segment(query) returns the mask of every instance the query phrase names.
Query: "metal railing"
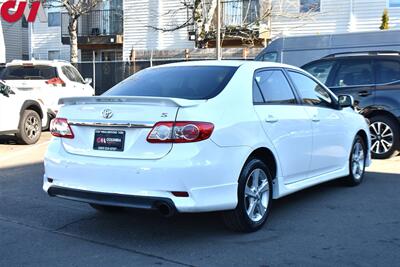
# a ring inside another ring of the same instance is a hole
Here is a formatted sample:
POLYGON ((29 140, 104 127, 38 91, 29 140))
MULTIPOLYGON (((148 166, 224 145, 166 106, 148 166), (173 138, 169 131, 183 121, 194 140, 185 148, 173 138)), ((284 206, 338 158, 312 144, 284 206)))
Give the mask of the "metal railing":
POLYGON ((227 0, 221 1, 222 9, 222 26, 241 26, 255 22, 259 18, 260 14, 260 0, 227 0))
MULTIPOLYGON (((82 16, 78 19, 78 36, 95 36, 114 35, 118 35, 123 34, 123 10, 94 10, 82 16)), ((69 19, 69 15, 66 13, 62 13, 61 26, 61 32, 63 37, 68 37, 69 35, 68 29, 69 19)))

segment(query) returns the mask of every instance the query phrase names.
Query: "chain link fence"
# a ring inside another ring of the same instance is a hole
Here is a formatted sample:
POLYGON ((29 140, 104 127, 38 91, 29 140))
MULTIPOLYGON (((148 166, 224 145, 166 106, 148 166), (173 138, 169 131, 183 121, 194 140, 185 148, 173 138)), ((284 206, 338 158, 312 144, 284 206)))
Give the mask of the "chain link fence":
POLYGON ((118 83, 122 81, 130 76, 135 73, 141 70, 149 67, 154 66, 177 62, 188 61, 183 59, 175 59, 169 60, 163 59, 161 60, 155 60, 151 61, 147 60, 138 60, 134 62, 120 61, 105 61, 101 62, 97 61, 93 62, 79 62, 76 66, 83 78, 92 78, 92 85, 95 89, 96 95, 100 95, 118 83))

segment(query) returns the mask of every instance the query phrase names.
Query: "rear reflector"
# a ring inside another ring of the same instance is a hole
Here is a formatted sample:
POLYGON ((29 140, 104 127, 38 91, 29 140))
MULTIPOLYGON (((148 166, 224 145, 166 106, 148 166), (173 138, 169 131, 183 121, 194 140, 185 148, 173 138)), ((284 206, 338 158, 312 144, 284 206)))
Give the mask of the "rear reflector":
POLYGON ((56 118, 52 120, 50 126, 50 131, 53 136, 58 137, 72 139, 74 138, 74 135, 72 130, 69 124, 68 125, 68 120, 64 118, 56 118))
POLYGON ((159 122, 155 124, 153 128, 150 132, 146 140, 151 143, 185 143, 196 142, 208 139, 211 135, 215 126, 211 123, 205 122, 192 122, 186 121, 184 122, 159 122))
POLYGON ((170 192, 176 197, 189 197, 189 196, 188 192, 180 191, 173 191, 175 192, 170 192))

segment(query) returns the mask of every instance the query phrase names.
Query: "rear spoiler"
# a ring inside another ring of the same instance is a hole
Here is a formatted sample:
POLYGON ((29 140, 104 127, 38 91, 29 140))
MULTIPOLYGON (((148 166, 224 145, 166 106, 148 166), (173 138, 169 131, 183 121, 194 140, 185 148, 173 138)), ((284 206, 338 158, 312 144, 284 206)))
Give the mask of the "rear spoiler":
POLYGON ((71 105, 94 104, 116 103, 125 104, 129 104, 129 103, 141 105, 154 105, 163 106, 182 107, 186 107, 195 106, 201 103, 207 102, 204 100, 191 100, 174 98, 156 97, 136 97, 114 96, 97 96, 95 97, 77 97, 61 98, 58 103, 60 105, 71 105))

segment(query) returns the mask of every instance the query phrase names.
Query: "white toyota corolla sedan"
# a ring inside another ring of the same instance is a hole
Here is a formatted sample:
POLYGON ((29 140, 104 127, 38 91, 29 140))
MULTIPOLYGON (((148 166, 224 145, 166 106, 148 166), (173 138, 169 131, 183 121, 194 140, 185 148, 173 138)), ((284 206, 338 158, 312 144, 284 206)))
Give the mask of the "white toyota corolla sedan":
POLYGON ((143 70, 120 83, 99 97, 66 98, 61 100, 62 107, 51 125, 51 132, 54 137, 49 146, 45 159, 44 189, 49 195, 88 203, 97 210, 108 211, 121 207, 127 207, 157 210, 167 217, 177 212, 198 212, 221 211, 224 221, 230 228, 240 231, 255 231, 265 223, 270 212, 272 200, 314 185, 342 177, 350 186, 362 183, 365 167, 370 164, 370 137, 366 120, 352 109, 352 98, 348 96, 336 96, 317 80, 302 70, 295 67, 275 63, 236 61, 205 61, 170 64, 143 70))

